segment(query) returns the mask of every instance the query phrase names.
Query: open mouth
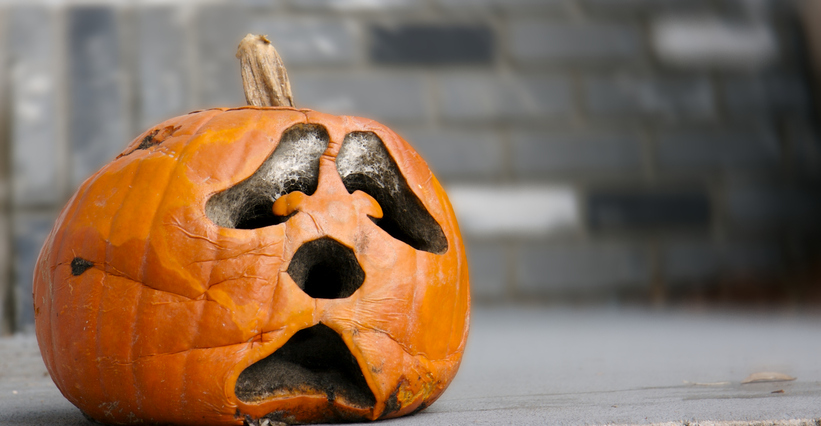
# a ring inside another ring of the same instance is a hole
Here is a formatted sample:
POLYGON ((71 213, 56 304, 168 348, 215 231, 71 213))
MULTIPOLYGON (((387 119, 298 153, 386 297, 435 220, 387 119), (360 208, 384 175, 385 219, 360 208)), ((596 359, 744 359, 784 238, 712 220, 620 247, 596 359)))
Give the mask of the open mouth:
POLYGON ((284 398, 305 395, 324 395, 329 402, 336 401, 359 408, 373 408, 375 399, 356 360, 340 336, 329 327, 321 323, 312 327, 301 330, 273 354, 251 365, 240 374, 235 387, 235 393, 240 400, 246 403, 254 403, 276 398, 284 398))

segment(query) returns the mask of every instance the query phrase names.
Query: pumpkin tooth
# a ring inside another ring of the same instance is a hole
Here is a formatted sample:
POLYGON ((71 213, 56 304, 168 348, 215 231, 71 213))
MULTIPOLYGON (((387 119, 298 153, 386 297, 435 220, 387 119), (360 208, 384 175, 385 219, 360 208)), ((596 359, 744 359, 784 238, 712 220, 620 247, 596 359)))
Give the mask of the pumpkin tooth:
POLYGON ((301 192, 297 191, 282 196, 273 203, 273 213, 278 216, 286 217, 296 212, 300 205, 305 199, 307 196, 301 192))
POLYGON ((352 194, 354 198, 354 202, 357 206, 357 210, 362 213, 373 219, 379 219, 383 218, 384 214, 382 209, 378 202, 370 195, 362 191, 357 190, 352 194))

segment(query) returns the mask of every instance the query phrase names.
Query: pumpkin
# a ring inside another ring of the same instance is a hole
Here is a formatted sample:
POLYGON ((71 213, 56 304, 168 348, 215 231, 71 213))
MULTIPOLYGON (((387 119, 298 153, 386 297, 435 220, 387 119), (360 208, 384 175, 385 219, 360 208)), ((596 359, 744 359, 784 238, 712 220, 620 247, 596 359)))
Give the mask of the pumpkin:
MULTIPOLYGON (((283 106, 256 105, 246 88, 251 106, 204 110, 163 122, 134 139, 118 157, 84 182, 61 212, 39 255, 34 278, 35 330, 45 364, 61 393, 87 416, 104 424, 237 424, 342 422, 391 418, 418 412, 436 400, 455 376, 464 350, 469 325, 469 289, 466 259, 457 223, 445 192, 422 159, 399 135, 375 121, 283 106)), ((242 40, 258 53, 274 51, 263 37, 242 40)))

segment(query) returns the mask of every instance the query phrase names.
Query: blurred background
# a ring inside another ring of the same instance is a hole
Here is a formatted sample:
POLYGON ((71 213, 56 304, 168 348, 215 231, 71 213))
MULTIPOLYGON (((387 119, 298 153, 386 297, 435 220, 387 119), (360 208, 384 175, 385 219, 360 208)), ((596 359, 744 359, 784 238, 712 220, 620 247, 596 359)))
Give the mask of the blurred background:
POLYGON ((288 66, 297 105, 332 113, 367 116, 388 124, 421 152, 450 193, 467 243, 474 301, 481 304, 581 304, 813 309, 821 306, 821 145, 817 96, 821 66, 821 1, 757 0, 255 0, 233 1, 156 0, 134 1, 0 0, 0 334, 32 330, 31 277, 38 251, 57 214, 79 184, 146 128, 168 117, 207 107, 244 105, 236 47, 246 33, 268 34, 288 66))

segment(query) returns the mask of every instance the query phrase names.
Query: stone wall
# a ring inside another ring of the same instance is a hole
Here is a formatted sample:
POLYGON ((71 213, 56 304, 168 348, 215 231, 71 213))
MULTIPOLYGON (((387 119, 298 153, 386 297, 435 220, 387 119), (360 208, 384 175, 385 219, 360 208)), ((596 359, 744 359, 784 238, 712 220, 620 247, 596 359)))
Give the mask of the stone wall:
POLYGON ((0 302, 4 331, 31 329, 31 273, 39 248, 60 207, 87 176, 116 155, 127 142, 152 123, 193 109, 244 104, 235 53, 237 43, 247 32, 268 34, 288 65, 297 105, 334 113, 368 116, 390 125, 417 147, 449 190, 468 244, 474 300, 482 302, 578 301, 678 303, 682 301, 799 302, 819 299, 819 284, 812 279, 819 234, 821 155, 800 14, 789 0, 402 0, 88 1, 0 1, 0 302))

